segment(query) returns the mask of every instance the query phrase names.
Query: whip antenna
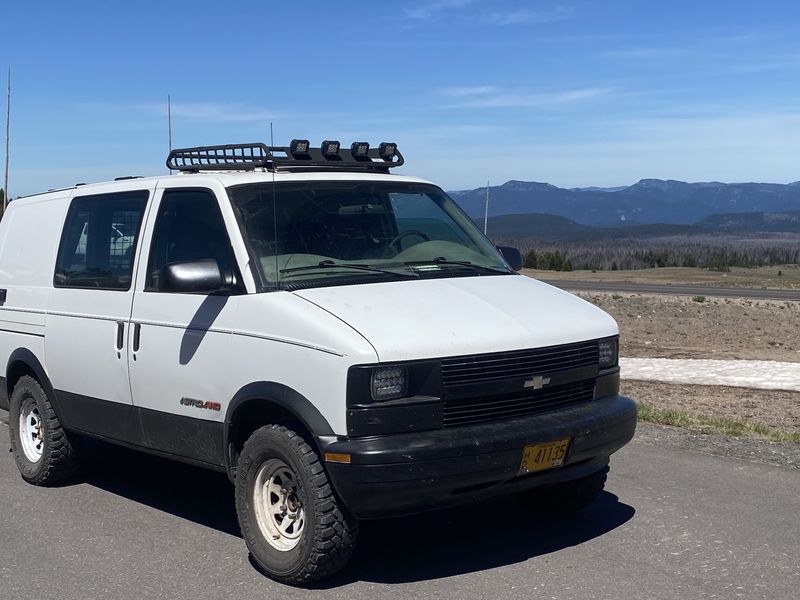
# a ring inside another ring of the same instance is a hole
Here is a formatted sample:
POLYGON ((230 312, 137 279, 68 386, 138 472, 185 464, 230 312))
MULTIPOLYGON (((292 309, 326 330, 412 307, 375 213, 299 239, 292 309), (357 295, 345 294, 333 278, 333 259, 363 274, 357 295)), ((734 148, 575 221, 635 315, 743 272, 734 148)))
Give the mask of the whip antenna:
MULTIPOLYGON (((171 97, 168 93, 168 139, 169 151, 172 152, 172 130, 171 107, 171 97)), ((170 174, 172 174, 172 169, 170 169, 170 174)))
MULTIPOLYGON (((275 173, 276 169, 273 161, 272 169, 272 186, 273 208, 273 225, 274 241, 275 263, 275 280, 278 287, 280 286, 280 273, 279 268, 278 245, 277 205, 277 197, 275 183, 275 173)), ((273 123, 270 121, 270 148, 269 153, 271 156, 274 146, 273 123)))
POLYGON ((488 224, 489 200, 489 185, 490 183, 487 179, 486 194, 485 205, 484 228, 484 235, 487 236, 488 224))
POLYGON ((8 187, 9 169, 10 135, 10 117, 11 95, 11 69, 9 66, 8 73, 7 106, 5 141, 5 160, 4 183, 3 189, 4 191, 3 204, 2 208, 4 213, 10 199, 8 187))

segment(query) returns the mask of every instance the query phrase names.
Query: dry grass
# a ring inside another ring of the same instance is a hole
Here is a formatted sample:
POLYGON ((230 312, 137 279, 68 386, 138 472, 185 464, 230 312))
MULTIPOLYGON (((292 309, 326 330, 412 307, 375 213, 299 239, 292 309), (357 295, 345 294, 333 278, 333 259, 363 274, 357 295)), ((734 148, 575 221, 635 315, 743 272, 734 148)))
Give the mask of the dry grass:
POLYGON ((639 402, 641 420, 734 436, 764 437, 774 441, 800 442, 800 393, 794 392, 713 386, 683 385, 634 381, 622 381, 621 392, 639 402))
POLYGON ((664 411, 659 411, 645 404, 639 403, 639 419, 643 421, 666 425, 676 426, 694 430, 725 435, 733 437, 759 437, 779 442, 789 442, 800 443, 800 433, 786 432, 757 423, 749 423, 722 417, 693 416, 685 412, 676 410, 664 411))

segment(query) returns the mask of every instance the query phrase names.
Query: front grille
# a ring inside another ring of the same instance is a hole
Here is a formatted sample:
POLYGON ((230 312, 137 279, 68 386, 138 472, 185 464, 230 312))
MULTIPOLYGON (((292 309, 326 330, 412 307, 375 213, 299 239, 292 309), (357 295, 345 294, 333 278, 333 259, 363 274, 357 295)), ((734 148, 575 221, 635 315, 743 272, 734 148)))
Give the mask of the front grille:
POLYGON ((442 381, 444 388, 444 427, 451 427, 521 417, 591 401, 594 396, 595 376, 599 358, 597 340, 533 349, 448 358, 442 361, 442 381), (523 388, 524 381, 535 376, 553 377, 553 385, 537 390, 523 388))
POLYGON ((536 391, 530 391, 486 397, 486 396, 453 400, 446 398, 444 404, 444 427, 452 427, 522 417, 551 410, 580 404, 594 400, 594 380, 588 380, 536 391))
POLYGON ((469 384, 474 384, 518 378, 526 378, 534 375, 597 365, 599 360, 598 342, 595 340, 571 344, 542 348, 449 358, 442 360, 442 381, 445 388, 469 384))

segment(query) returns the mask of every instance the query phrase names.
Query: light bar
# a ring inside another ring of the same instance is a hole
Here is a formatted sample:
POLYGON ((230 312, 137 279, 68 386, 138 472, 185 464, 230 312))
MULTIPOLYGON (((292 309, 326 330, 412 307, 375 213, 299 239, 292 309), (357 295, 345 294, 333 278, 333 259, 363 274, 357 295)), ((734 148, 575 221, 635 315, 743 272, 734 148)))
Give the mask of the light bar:
POLYGON ((354 142, 351 146, 351 153, 354 158, 358 160, 365 160, 369 158, 369 142, 354 142))

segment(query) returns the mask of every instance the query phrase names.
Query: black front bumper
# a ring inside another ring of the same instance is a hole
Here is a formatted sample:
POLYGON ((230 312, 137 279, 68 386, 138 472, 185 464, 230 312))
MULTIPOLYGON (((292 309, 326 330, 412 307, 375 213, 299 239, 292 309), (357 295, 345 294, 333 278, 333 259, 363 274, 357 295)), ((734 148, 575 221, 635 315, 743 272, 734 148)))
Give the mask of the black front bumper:
POLYGON ((351 458, 351 464, 330 462, 325 465, 337 493, 354 516, 362 519, 401 515, 513 492, 581 477, 603 468, 608 464, 609 456, 630 441, 635 431, 637 411, 634 401, 617 394, 572 407, 524 418, 458 428, 360 438, 326 437, 317 439, 323 453, 348 454, 351 458), (572 439, 563 467, 531 475, 519 475, 523 448, 527 445, 556 441, 568 437, 572 439))

